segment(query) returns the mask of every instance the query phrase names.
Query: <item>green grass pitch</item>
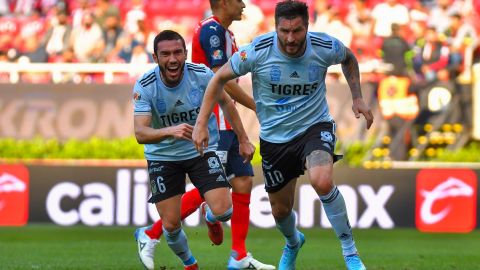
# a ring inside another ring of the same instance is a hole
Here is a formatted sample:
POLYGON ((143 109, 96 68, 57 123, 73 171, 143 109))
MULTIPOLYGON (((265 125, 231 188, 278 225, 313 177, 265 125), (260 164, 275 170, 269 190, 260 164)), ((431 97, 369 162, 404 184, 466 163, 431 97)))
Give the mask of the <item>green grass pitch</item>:
MULTIPOLYGON (((50 225, 29 225, 25 227, 14 228, 10 227, 0 227, 0 269, 143 269, 137 257, 136 244, 133 237, 134 227, 61 227, 50 225)), ((480 230, 465 234, 425 234, 412 229, 396 229, 390 230, 370 229, 366 230, 354 229, 355 238, 363 260, 369 270, 384 270, 397 269, 401 270, 432 269, 456 269, 461 270, 480 269, 480 230)), ((306 236, 306 242, 297 259, 297 270, 345 269, 339 245, 331 229, 302 229, 306 236)), ((212 246, 208 240, 206 226, 196 228, 186 228, 190 246, 199 263, 200 269, 210 270, 225 269, 230 249, 230 230, 226 227, 224 244, 220 246, 212 246)), ((251 228, 247 244, 249 250, 258 260, 277 265, 284 242, 279 232, 274 229, 263 229, 251 228)), ((156 251, 155 258, 156 270, 182 269, 180 262, 169 249, 165 242, 162 240, 156 251)))

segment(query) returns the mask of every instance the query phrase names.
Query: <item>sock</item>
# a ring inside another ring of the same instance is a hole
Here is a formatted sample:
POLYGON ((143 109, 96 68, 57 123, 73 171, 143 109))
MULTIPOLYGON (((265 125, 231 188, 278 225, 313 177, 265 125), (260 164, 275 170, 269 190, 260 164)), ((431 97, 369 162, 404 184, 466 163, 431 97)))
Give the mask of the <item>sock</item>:
POLYGON ((231 207, 224 213, 220 215, 216 216, 213 213, 209 207, 207 203, 206 206, 205 210, 206 212, 205 216, 205 220, 210 223, 222 222, 226 222, 230 220, 233 213, 233 207, 231 207))
POLYGON ((320 196, 324 209, 329 220, 338 238, 341 242, 343 252, 342 252, 344 256, 353 254, 358 253, 353 238, 351 227, 349 223, 344 198, 335 185, 328 194, 324 196, 320 196))
POLYGON ((245 243, 247 236, 249 228, 249 223, 250 211, 249 207, 250 201, 250 194, 245 194, 232 192, 233 210, 232 218, 231 219, 232 249, 236 254, 235 259, 238 260, 242 259, 247 256, 247 253, 245 243))
POLYGON ((185 265, 189 265, 194 263, 195 261, 188 246, 187 239, 186 235, 181 227, 169 233, 164 227, 163 231, 165 235, 165 239, 167 243, 170 248, 182 261, 185 265), (193 258, 193 263, 192 261, 193 258))
POLYGON ((296 228, 296 220, 295 215, 293 211, 291 211, 290 215, 287 217, 281 220, 275 219, 276 223, 276 226, 281 232, 284 236, 286 240, 287 245, 291 247, 295 247, 299 242, 298 232, 296 228))
MULTIPOLYGON (((198 189, 195 188, 183 194, 181 204, 181 219, 183 220, 197 210, 200 205, 203 201, 198 189)), ((145 233, 152 239, 159 239, 163 233, 163 227, 162 220, 160 219, 152 225, 151 229, 145 230, 145 233)))

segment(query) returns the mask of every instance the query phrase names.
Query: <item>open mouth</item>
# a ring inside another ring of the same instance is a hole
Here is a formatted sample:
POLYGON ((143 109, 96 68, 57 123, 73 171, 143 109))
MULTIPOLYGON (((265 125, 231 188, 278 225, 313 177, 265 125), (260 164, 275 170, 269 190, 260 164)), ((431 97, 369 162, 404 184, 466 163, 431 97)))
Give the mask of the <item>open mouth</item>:
POLYGON ((167 74, 171 77, 175 77, 179 75, 180 73, 180 66, 174 65, 176 66, 171 66, 166 68, 167 72, 167 74))

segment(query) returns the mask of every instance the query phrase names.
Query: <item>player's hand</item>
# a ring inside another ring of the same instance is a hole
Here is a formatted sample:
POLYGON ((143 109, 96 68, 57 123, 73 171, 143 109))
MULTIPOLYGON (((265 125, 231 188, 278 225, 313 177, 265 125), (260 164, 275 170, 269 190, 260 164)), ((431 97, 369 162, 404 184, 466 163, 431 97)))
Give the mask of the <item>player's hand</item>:
POLYGON ((204 149, 208 148, 209 136, 208 127, 206 126, 196 124, 193 130, 192 136, 192 140, 194 144, 196 149, 200 154, 202 157, 204 153, 204 149))
POLYGON ((192 138, 193 126, 190 125, 185 123, 182 123, 182 124, 174 126, 169 127, 171 136, 172 136, 176 139, 182 139, 190 141, 192 141, 192 138))
POLYGON ((239 143, 239 153, 244 159, 243 163, 247 163, 251 161, 255 152, 255 147, 249 140, 242 142, 239 143))
POLYGON ((366 120, 367 124, 367 129, 369 129, 372 124, 374 119, 373 114, 371 110, 365 103, 363 99, 364 98, 354 98, 353 101, 352 109, 354 113, 356 118, 360 118, 360 114, 363 114, 366 120))

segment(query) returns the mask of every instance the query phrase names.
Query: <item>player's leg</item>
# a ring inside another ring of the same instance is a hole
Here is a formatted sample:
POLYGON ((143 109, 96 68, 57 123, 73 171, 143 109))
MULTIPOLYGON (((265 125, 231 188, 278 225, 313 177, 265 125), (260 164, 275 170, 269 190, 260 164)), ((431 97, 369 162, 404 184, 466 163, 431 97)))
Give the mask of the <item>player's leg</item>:
POLYGON ((231 222, 232 251, 229 259, 227 268, 230 270, 245 269, 261 269, 266 270, 275 268, 274 266, 265 264, 253 258, 252 254, 247 251, 246 244, 246 240, 248 233, 250 221, 250 198, 253 182, 253 169, 250 163, 243 163, 244 159, 239 153, 239 143, 236 134, 230 130, 220 131, 220 138, 218 148, 216 152, 224 166, 225 172, 230 181, 232 188, 232 196, 233 212, 231 222))
POLYGON ((286 242, 278 267, 279 270, 284 270, 295 269, 297 255, 300 249, 303 245, 305 241, 304 235, 296 228, 296 218, 295 214, 292 210, 294 202, 294 198, 296 182, 296 179, 291 179, 284 187, 278 191, 269 193, 269 198, 272 210, 272 214, 276 222, 276 226, 285 238, 286 242))
MULTIPOLYGON (((203 199, 200 195, 199 190, 195 188, 183 194, 181 201, 181 219, 184 219, 196 211, 199 207, 203 201, 203 199)), ((159 240, 163 233, 163 227, 162 220, 160 219, 150 226, 145 229, 145 233, 152 239, 159 240)))
POLYGON ((260 144, 260 152, 262 156, 262 165, 265 184, 265 188, 269 196, 272 212, 275 219, 276 225, 285 238, 286 242, 279 264, 278 269, 282 270, 295 269, 296 258, 300 249, 303 245, 305 241, 305 236, 296 228, 296 217, 292 210, 295 196, 296 179, 303 174, 303 166, 300 153, 299 152, 301 140, 296 140, 286 143, 270 143, 261 139, 260 144))
POLYGON ((230 185, 228 182, 219 158, 214 152, 207 152, 203 156, 192 159, 185 167, 193 184, 199 189, 200 193, 205 199, 206 203, 202 204, 201 208, 205 215, 206 221, 211 223, 220 222, 225 222, 230 220, 233 211, 232 206, 230 192, 230 185))
POLYGON ((185 268, 191 268, 192 265, 196 265, 196 261, 191 252, 189 248, 185 232, 183 230, 181 224, 181 217, 180 213, 181 203, 181 195, 177 195, 158 202, 157 201, 156 206, 158 211, 163 222, 163 231, 165 239, 167 243, 170 248, 177 256, 182 262, 185 268))
MULTIPOLYGON (((182 162, 148 161, 148 167, 151 191, 152 195, 148 202, 156 204, 160 216, 163 221, 162 225, 166 240, 169 245, 176 254, 182 254, 181 258, 185 263, 189 263, 194 260, 188 247, 184 233, 181 228, 181 217, 180 213, 181 203, 181 197, 185 190, 185 173, 182 167, 182 162)), ((154 269, 154 248, 158 240, 151 240, 144 232, 140 234, 138 229, 135 234, 137 239, 139 256, 142 262, 147 269, 154 269)))
POLYGON ((351 227, 349 223, 345 202, 343 197, 333 182, 333 164, 337 156, 333 153, 335 145, 335 123, 322 123, 311 129, 311 136, 307 136, 307 142, 304 149, 305 159, 305 165, 312 186, 319 196, 326 214, 338 238, 341 242, 343 253, 348 269, 365 269, 358 255, 353 236, 351 227))

